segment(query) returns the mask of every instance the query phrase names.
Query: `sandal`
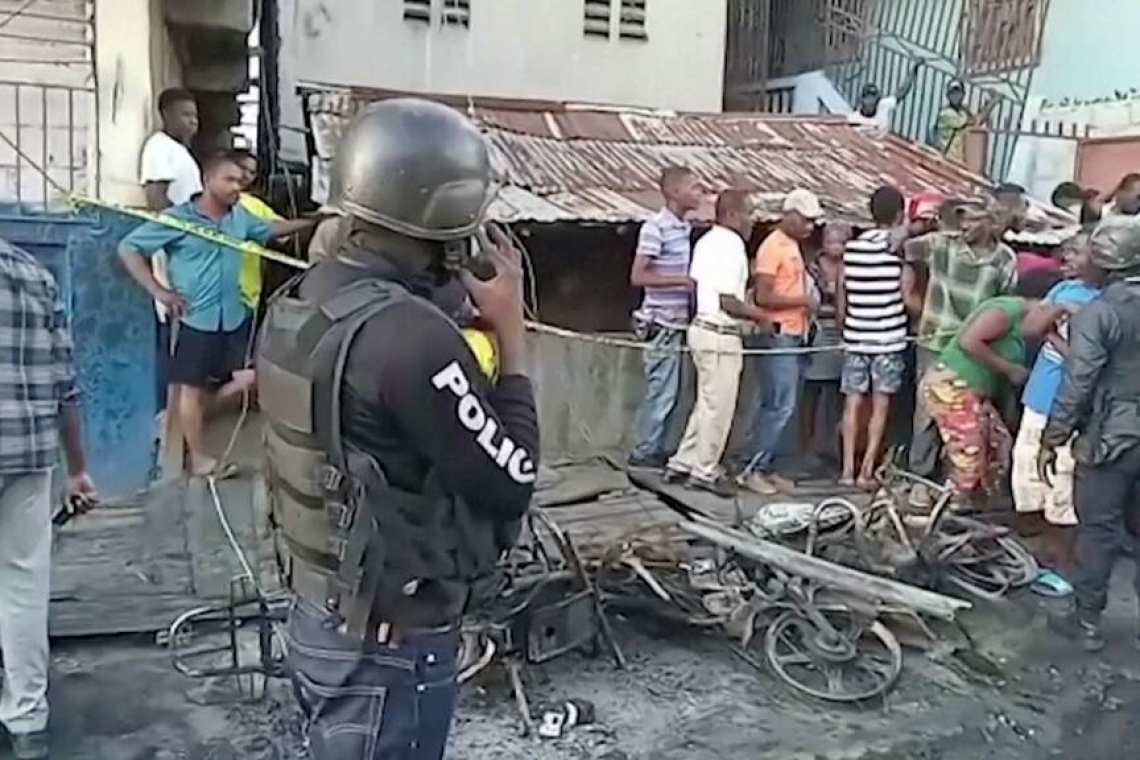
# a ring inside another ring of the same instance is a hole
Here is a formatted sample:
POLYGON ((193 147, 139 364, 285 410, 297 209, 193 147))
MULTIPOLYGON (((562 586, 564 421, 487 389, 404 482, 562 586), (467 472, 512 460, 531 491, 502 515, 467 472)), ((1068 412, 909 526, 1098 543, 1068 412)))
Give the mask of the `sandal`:
POLYGON ((1030 586, 1031 590, 1039 595, 1050 598, 1065 598, 1071 596, 1074 592, 1073 586, 1063 577, 1051 569, 1042 568, 1036 578, 1030 586))
POLYGON ((233 463, 229 463, 215 462, 213 466, 206 470, 192 473, 193 477, 201 477, 218 481, 228 480, 237 476, 240 472, 239 467, 233 463))

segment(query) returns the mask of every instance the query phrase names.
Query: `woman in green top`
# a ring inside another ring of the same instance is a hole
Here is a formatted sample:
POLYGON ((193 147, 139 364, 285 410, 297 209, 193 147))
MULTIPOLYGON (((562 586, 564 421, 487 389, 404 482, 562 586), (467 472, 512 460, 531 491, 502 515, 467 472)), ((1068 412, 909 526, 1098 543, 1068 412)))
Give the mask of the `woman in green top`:
POLYGON ((969 317, 921 381, 919 397, 937 426, 943 441, 949 479, 959 493, 982 498, 999 492, 1010 458, 1012 438, 993 402, 1005 381, 1021 386, 1028 377, 1025 361, 1026 338, 1042 339, 1053 331, 1064 310, 1064 306, 1012 296, 999 296, 984 301, 969 317))

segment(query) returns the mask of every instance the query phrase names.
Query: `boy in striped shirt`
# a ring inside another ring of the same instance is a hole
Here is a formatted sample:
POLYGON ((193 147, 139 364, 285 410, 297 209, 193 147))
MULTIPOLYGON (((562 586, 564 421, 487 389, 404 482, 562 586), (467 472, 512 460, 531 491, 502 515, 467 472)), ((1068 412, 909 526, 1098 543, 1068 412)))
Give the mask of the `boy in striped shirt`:
POLYGON ((874 488, 874 475, 884 439, 892 398, 901 388, 905 371, 904 353, 908 320, 902 290, 903 263, 897 252, 893 232, 903 222, 905 202, 902 193, 896 188, 884 185, 871 196, 870 208, 875 226, 848 243, 844 254, 838 301, 844 343, 849 346, 842 373, 841 388, 846 397, 843 425, 843 466, 841 483, 869 490, 874 488), (855 468, 864 405, 869 396, 871 400, 871 417, 866 444, 857 478, 855 468))

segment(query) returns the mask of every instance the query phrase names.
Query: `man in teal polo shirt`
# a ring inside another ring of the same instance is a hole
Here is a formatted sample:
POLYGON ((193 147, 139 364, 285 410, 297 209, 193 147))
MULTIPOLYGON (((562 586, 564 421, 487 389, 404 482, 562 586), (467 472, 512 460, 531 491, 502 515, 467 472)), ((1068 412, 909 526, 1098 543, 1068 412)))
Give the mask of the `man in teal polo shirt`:
MULTIPOLYGON (((253 387, 252 373, 243 371, 251 340, 253 315, 240 296, 241 252, 163 223, 148 222, 135 229, 120 244, 119 255, 128 271, 151 296, 180 318, 169 369, 169 382, 180 386, 179 414, 190 455, 191 473, 221 475, 217 460, 207 453, 204 442, 204 422, 207 408, 215 401, 236 396, 253 387), (156 281, 146 258, 163 249, 168 256, 169 289, 156 281)), ((204 190, 190 201, 165 210, 166 215, 241 241, 265 242, 272 238, 285 237, 316 225, 317 219, 267 222, 238 205, 244 178, 238 155, 228 151, 212 157, 203 167, 204 190)))

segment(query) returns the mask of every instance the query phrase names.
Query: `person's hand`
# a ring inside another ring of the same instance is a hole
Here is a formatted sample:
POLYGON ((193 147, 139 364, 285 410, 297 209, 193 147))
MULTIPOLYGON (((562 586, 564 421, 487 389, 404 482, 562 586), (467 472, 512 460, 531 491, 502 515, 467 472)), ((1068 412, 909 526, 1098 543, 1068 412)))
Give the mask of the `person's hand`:
POLYGON ((1023 365, 1015 364, 1010 367, 1007 373, 1008 380, 1016 387, 1022 386, 1027 382, 1029 374, 1028 370, 1023 365))
POLYGON ((1056 473, 1057 455, 1055 448, 1042 444, 1037 457, 1036 465, 1038 477, 1051 489, 1053 486, 1053 479, 1056 473))
POLYGON ((494 275, 488 279, 480 279, 467 269, 460 271, 460 278, 467 289, 482 321, 486 322, 495 332, 523 329, 523 310, 524 298, 522 256, 521 252, 498 226, 488 225, 488 234, 480 234, 479 241, 485 257, 494 267, 494 275))
POLYGON ((99 499, 96 487, 87 472, 83 471, 69 476, 65 487, 64 498, 65 516, 69 519, 73 516, 83 514, 89 511, 97 504, 99 499))
POLYGON ((154 295, 155 299, 165 307, 172 316, 180 317, 185 313, 187 306, 186 300, 176 292, 167 288, 160 288, 154 295))

